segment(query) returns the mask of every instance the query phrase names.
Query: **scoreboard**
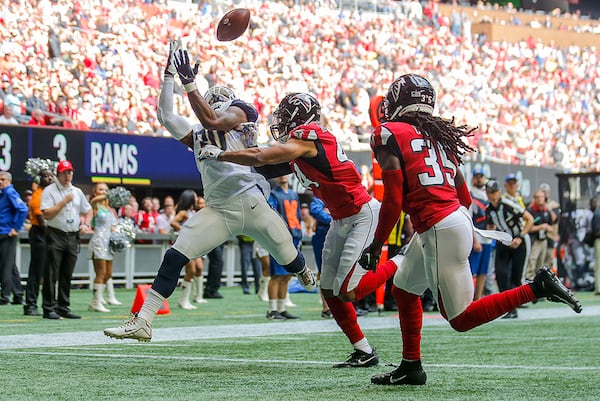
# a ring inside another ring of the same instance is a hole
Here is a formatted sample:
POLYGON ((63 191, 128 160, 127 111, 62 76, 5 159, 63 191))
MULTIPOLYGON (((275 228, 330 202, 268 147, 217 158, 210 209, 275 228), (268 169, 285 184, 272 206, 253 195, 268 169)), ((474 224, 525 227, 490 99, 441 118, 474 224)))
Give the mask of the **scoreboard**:
POLYGON ((2 125, 0 129, 0 170, 12 172, 13 180, 30 181, 31 179, 24 171, 27 158, 36 157, 57 161, 67 159, 73 163, 76 174, 76 181, 105 182, 114 185, 143 185, 157 188, 188 187, 194 188, 200 186, 200 175, 197 170, 192 150, 172 138, 144 136, 93 131, 81 131, 66 129, 59 127, 46 127, 12 126, 2 125))

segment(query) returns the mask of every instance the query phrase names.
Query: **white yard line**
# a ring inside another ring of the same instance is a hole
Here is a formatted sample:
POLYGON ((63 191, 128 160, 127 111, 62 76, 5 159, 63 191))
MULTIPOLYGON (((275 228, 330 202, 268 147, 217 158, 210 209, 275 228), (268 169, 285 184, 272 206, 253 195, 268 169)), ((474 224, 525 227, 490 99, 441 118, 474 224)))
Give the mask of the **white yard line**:
MULTIPOLYGON (((303 334, 316 333, 336 332, 340 330, 333 320, 311 320, 313 321, 273 322, 257 324, 201 326, 192 327, 160 328, 154 328, 152 343, 191 340, 211 340, 219 338, 237 338, 303 334)), ((116 340, 105 337, 101 331, 89 332, 45 333, 0 336, 0 350, 31 349, 37 348, 116 344, 116 340)), ((503 321, 507 324, 522 320, 545 319, 559 319, 576 316, 569 308, 560 306, 555 308, 539 309, 519 309, 519 319, 503 321)), ((399 324, 397 319, 388 315, 384 317, 370 317, 366 319, 358 319, 363 330, 372 330, 397 328, 399 324)), ((443 318, 427 316, 424 320, 424 326, 434 326, 449 325, 443 318)), ((600 316, 600 306, 593 306, 584 309, 582 315, 589 316, 600 316)), ((137 341, 126 340, 117 344, 132 343, 136 345, 137 341)))
MULTIPOLYGON (((21 355, 67 356, 83 358, 98 358, 105 360, 109 358, 114 359, 126 359, 130 358, 150 360, 202 361, 208 361, 234 363, 238 363, 267 364, 271 366, 276 364, 287 365, 325 365, 330 366, 336 362, 334 361, 292 360, 268 359, 227 358, 219 357, 182 356, 131 354, 97 353, 75 352, 33 351, 29 350, 17 351, 0 351, 0 354, 21 355)), ((596 371, 600 370, 600 366, 538 366, 516 365, 488 365, 466 364, 427 364, 428 369, 429 367, 445 369, 449 368, 476 369, 489 369, 493 370, 520 369, 530 371, 533 369, 538 370, 555 371, 596 371)))

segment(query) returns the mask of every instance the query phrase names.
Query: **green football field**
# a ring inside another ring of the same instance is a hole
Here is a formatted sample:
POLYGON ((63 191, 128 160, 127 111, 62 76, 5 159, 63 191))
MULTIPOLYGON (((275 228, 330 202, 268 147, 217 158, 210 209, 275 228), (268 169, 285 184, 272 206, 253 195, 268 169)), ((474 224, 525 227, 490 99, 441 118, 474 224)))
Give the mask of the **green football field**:
POLYGON ((83 319, 52 321, 22 315, 22 306, 0 306, 0 400, 336 400, 600 400, 600 297, 587 293, 577 293, 585 308, 580 316, 564 305, 542 302, 519 310, 519 319, 498 320, 465 333, 454 332, 438 313, 426 313, 423 334, 423 363, 428 376, 427 385, 416 387, 375 386, 369 383, 371 375, 394 369, 387 364, 400 362, 401 348, 397 316, 392 311, 378 317, 376 313, 358 319, 369 341, 377 350, 381 361, 378 367, 359 369, 333 369, 331 365, 345 359, 352 349, 333 321, 321 319, 317 294, 291 294, 297 306, 289 310, 302 318, 296 321, 269 321, 264 317, 268 305, 253 295, 246 295, 238 288, 222 288, 225 299, 211 300, 192 311, 177 309, 178 288, 171 300, 171 314, 158 316, 154 322, 153 340, 149 343, 106 338, 102 333, 102 328, 120 325, 127 316, 135 295, 135 290, 117 290, 117 296, 124 304, 105 314, 86 311, 92 293, 87 290, 72 290, 73 311, 83 315, 83 319))

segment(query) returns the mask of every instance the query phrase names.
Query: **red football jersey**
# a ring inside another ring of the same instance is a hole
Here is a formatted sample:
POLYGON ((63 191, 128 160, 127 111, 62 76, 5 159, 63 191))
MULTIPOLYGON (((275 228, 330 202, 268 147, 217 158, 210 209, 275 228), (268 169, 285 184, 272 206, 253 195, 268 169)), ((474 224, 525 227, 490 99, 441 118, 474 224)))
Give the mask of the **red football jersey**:
POLYGON ((361 182, 361 177, 356 166, 348 157, 333 135, 328 131, 317 124, 309 124, 298 127, 290 133, 290 137, 301 140, 313 141, 317 147, 318 153, 316 157, 312 158, 301 157, 290 162, 291 169, 304 187, 310 188, 315 195, 323 201, 334 219, 339 219, 351 216, 359 212, 362 206, 370 201, 371 197, 361 182))
MULTIPOLYGON (((455 184, 455 178, 458 170, 456 156, 447 153, 441 147, 425 137, 410 124, 399 122, 387 122, 376 128, 371 138, 371 147, 373 151, 382 146, 400 159, 402 167, 404 186, 402 193, 402 209, 409 214, 415 230, 419 233, 424 232, 460 207, 455 184)), ((380 220, 386 217, 380 215, 380 220)))

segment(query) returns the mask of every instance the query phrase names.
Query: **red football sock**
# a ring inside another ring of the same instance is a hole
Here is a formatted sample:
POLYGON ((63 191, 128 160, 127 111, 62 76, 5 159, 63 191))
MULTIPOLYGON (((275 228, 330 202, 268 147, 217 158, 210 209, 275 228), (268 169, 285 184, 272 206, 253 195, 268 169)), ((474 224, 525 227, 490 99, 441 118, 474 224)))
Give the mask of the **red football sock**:
POLYGON ((350 341, 351 345, 359 341, 365 337, 359 325, 358 325, 356 312, 354 306, 351 302, 345 302, 336 297, 326 298, 327 304, 332 314, 338 325, 350 341))
POLYGON ((421 360, 420 344, 421 340, 421 333, 423 322, 423 311, 420 296, 412 294, 400 289, 394 285, 392 288, 392 293, 397 304, 398 308, 401 333, 403 345, 403 359, 410 361, 421 360))
POLYGON ((466 308, 464 312, 450 321, 451 326, 456 330, 462 332, 467 331, 482 324, 489 322, 503 315, 521 305, 530 301, 534 301, 536 297, 530 285, 526 284, 515 288, 498 293, 486 296, 478 300, 473 302, 466 308))
POLYGON ((370 271, 362 277, 358 285, 355 289, 355 297, 357 301, 372 293, 379 287, 386 283, 386 281, 394 275, 397 269, 397 265, 393 261, 389 260, 387 262, 377 267, 376 272, 370 271))

